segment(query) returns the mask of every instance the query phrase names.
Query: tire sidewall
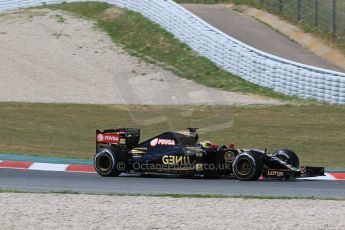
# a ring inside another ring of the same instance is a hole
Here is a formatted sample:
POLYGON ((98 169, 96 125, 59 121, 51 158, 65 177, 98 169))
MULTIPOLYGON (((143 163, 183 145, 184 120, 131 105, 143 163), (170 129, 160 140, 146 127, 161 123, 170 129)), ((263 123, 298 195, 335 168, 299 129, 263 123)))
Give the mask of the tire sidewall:
POLYGON ((297 155, 297 154, 292 151, 288 149, 279 149, 272 154, 276 157, 277 157, 282 160, 286 162, 296 168, 299 168, 299 159, 297 155), (278 156, 282 156, 286 159, 283 159, 280 157, 278 156))
POLYGON ((255 179, 255 174, 257 174, 257 171, 258 167, 256 159, 248 152, 249 153, 242 153, 237 156, 234 160, 233 165, 233 172, 236 177, 237 178, 241 180, 251 180, 255 179), (242 175, 238 173, 237 168, 237 166, 238 162, 242 159, 246 159, 250 162, 251 166, 250 173, 246 175, 242 175))
POLYGON ((104 148, 105 149, 100 149, 96 154, 94 158, 94 167, 97 173, 102 176, 113 176, 113 175, 118 173, 116 168, 115 167, 117 164, 117 160, 116 156, 112 150, 104 148), (107 171, 104 171, 100 169, 99 168, 97 165, 97 159, 103 155, 107 155, 111 160, 111 165, 107 171))

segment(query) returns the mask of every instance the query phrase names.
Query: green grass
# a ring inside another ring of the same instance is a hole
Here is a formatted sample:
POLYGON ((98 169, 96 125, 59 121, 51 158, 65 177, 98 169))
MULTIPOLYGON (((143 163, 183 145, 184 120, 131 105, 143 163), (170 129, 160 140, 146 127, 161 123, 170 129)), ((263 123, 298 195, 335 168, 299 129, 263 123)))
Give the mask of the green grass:
POLYGON ((0 118, 1 122, 0 137, 0 152, 19 153, 46 156, 59 156, 77 158, 92 158, 95 150, 95 129, 123 127, 137 127, 142 129, 142 140, 169 130, 183 130, 187 127, 200 127, 200 140, 208 140, 223 144, 235 143, 237 148, 267 147, 272 151, 280 147, 287 147, 297 152, 301 159, 301 164, 330 167, 345 167, 345 140, 345 106, 310 105, 296 106, 248 106, 240 107, 232 106, 137 106, 49 104, 7 103, 0 103, 0 118))
POLYGON ((249 93, 253 93, 275 98, 293 101, 298 99, 277 93, 269 89, 252 84, 219 68, 209 60, 196 54, 190 47, 174 38, 174 36, 157 25, 139 14, 131 11, 126 10, 118 11, 114 17, 109 17, 107 10, 114 7, 105 3, 99 3, 90 2, 86 3, 68 3, 56 5, 46 5, 42 7, 57 10, 64 10, 78 16, 93 20, 96 22, 97 27, 107 32, 116 44, 119 44, 133 55, 138 56, 149 62, 158 64, 172 71, 179 76, 205 85, 230 91, 235 91, 249 93))

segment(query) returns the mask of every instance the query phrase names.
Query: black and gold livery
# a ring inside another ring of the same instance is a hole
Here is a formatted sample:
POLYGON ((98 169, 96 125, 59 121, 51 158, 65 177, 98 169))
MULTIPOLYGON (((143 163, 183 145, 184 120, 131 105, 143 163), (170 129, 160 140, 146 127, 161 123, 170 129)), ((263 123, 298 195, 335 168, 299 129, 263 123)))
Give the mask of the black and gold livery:
POLYGON ((242 150, 236 149, 231 145, 216 145, 214 144, 202 145, 198 143, 198 138, 197 129, 193 128, 189 128, 187 132, 181 131, 174 131, 166 132, 140 143, 140 130, 135 128, 122 128, 118 129, 96 130, 96 153, 94 159, 94 165, 98 174, 102 176, 117 176, 123 173, 167 174, 190 175, 199 175, 205 177, 213 177, 232 176, 240 180, 257 180, 261 178, 292 179, 300 177, 305 177, 320 176, 324 175, 324 168, 320 167, 299 167, 299 160, 296 154, 290 150, 286 149, 279 149, 273 153, 269 153, 265 150, 255 149, 242 150))

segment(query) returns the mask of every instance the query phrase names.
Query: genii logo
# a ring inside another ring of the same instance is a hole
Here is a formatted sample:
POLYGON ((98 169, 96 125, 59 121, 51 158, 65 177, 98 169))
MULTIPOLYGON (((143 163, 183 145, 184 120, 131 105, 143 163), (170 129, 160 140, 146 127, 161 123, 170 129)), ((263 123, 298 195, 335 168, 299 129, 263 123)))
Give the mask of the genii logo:
POLYGON ((156 138, 152 140, 151 139, 150 145, 152 146, 161 145, 170 146, 174 146, 175 144, 175 140, 171 139, 162 139, 156 138))

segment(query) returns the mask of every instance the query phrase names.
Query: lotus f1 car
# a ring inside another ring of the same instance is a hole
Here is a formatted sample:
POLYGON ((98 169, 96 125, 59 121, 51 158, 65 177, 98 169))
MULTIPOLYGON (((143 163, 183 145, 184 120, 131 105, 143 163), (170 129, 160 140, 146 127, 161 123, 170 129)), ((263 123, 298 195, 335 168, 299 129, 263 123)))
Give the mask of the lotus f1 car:
POLYGON ((286 149, 280 149, 272 153, 267 153, 267 150, 253 149, 243 150, 234 148, 234 145, 216 145, 211 143, 205 142, 198 143, 198 138, 197 129, 189 127, 189 131, 183 132, 172 131, 163 133, 140 143, 140 130, 135 128, 119 128, 121 129, 96 130, 96 153, 94 159, 94 166, 98 174, 105 177, 117 176, 122 173, 167 174, 199 175, 205 177, 233 176, 242 181, 257 180, 261 177, 265 178, 292 179, 302 177, 324 176, 324 168, 320 167, 299 167, 299 160, 297 155, 293 151, 286 149))

